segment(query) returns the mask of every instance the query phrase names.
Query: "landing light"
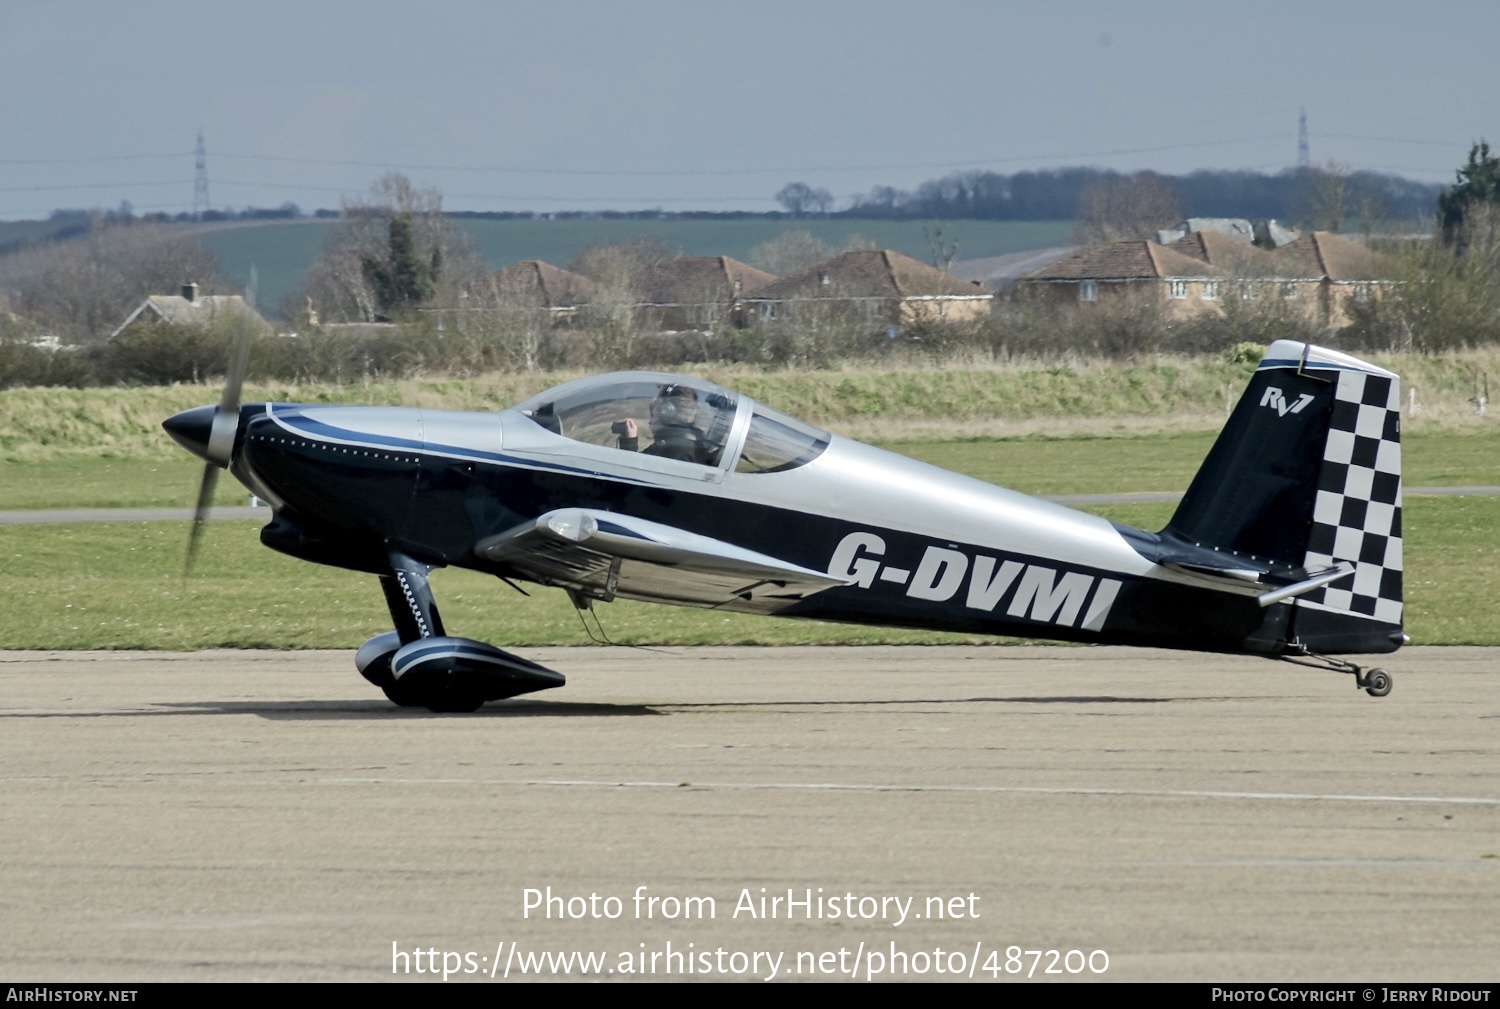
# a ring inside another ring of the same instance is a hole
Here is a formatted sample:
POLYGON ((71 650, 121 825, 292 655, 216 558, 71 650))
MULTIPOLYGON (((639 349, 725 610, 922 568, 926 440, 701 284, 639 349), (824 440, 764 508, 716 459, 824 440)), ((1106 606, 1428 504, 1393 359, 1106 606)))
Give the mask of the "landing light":
POLYGON ((597 521, 591 516, 580 509, 566 509, 549 517, 547 523, 552 532, 563 538, 576 542, 581 542, 590 538, 597 532, 597 521))

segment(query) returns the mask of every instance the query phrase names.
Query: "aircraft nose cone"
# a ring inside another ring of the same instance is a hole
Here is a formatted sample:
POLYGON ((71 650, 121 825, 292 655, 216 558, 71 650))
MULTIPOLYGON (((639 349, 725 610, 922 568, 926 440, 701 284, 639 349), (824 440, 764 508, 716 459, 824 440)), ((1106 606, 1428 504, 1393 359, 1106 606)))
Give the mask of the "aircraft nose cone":
POLYGON ((166 419, 162 426, 177 443, 199 457, 209 461, 208 446, 212 431, 216 406, 203 406, 179 412, 166 419))

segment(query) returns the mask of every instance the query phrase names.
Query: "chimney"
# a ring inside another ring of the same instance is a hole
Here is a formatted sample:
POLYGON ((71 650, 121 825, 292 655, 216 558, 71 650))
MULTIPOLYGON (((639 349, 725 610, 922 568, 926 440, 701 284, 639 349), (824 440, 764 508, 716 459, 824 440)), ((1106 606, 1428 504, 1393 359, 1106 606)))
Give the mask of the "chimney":
POLYGON ((187 283, 182 286, 181 291, 182 297, 190 304, 197 304, 199 284, 195 283, 187 283))

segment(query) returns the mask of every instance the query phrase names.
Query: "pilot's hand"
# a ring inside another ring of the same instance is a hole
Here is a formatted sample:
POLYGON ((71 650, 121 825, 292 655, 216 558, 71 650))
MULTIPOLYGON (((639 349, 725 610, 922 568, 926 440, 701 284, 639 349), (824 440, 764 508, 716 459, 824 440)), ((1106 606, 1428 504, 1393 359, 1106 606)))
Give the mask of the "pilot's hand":
POLYGON ((628 438, 637 438, 639 435, 638 423, 633 419, 626 418, 623 422, 624 428, 623 437, 628 438))

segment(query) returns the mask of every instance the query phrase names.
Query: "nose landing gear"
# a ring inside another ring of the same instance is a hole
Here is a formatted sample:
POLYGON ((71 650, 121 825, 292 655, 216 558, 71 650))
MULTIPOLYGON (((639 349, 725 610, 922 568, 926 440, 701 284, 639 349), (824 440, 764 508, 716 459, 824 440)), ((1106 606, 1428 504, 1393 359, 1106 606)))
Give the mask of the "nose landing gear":
POLYGON ((365 678, 381 688, 391 701, 403 707, 426 707, 433 712, 471 712, 487 702, 565 684, 563 675, 483 642, 447 636, 426 578, 431 568, 399 553, 391 552, 392 574, 381 576, 381 582, 396 629, 371 638, 356 653, 356 666, 365 678))

